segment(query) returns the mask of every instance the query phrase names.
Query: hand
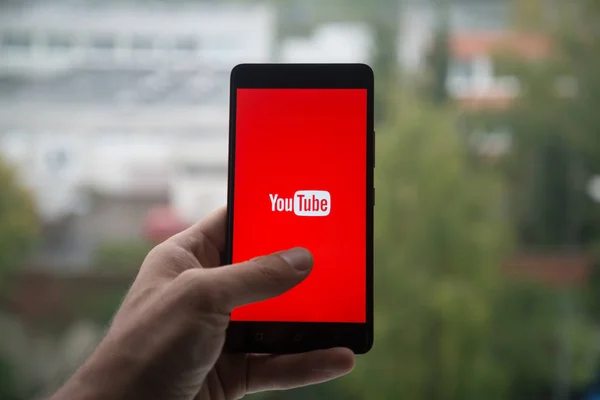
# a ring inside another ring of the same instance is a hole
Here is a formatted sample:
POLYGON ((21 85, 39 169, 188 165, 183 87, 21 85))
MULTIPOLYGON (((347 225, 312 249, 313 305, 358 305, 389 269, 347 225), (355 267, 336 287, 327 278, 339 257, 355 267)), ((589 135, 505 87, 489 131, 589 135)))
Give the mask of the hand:
POLYGON ((178 400, 183 399, 220 400, 238 399, 249 393, 293 388, 327 381, 348 373, 354 367, 354 355, 349 349, 334 349, 303 354, 280 356, 258 355, 230 355, 222 352, 230 312, 236 307, 278 296, 295 286, 308 276, 313 264, 312 257, 307 250, 293 249, 230 266, 220 267, 220 257, 225 245, 226 213, 224 207, 192 227, 161 244, 150 252, 104 339, 93 354, 56 395, 54 399, 147 399, 178 400))

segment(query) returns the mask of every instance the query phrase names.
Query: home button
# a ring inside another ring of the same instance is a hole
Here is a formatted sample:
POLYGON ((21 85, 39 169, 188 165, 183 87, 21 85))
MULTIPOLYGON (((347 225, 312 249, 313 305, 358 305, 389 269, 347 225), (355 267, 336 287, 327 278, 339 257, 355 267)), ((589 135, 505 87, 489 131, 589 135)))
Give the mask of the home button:
POLYGON ((295 342, 299 342, 302 341, 303 338, 302 335, 299 333, 295 335, 293 339, 295 342))

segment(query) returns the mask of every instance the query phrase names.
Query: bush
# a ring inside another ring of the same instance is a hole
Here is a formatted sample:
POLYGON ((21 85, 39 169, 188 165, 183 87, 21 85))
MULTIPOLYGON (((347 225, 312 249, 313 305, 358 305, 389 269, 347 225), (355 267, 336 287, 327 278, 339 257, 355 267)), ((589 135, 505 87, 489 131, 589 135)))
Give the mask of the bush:
POLYGON ((0 356, 0 399, 7 400, 25 400, 26 397, 18 387, 17 383, 10 364, 6 359, 0 356))
POLYGON ((19 183, 13 170, 0 159, 0 290, 5 288, 2 284, 7 276, 12 274, 20 268, 29 256, 38 234, 38 224, 34 202, 29 194, 19 183))
POLYGON ((92 258, 93 267, 97 270, 118 272, 131 271, 135 271, 140 267, 146 256, 152 247, 149 243, 142 241, 130 241, 128 242, 106 242, 99 245, 96 250, 92 258))

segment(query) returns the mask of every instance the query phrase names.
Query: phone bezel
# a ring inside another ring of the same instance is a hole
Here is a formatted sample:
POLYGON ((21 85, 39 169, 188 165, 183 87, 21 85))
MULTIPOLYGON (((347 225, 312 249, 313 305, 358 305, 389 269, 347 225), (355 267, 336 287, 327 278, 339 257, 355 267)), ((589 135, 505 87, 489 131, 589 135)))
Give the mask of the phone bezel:
POLYGON ((232 321, 228 327, 225 348, 228 352, 241 353, 289 354, 336 347, 345 347, 350 349, 356 354, 363 354, 369 351, 373 344, 373 217, 375 199, 374 178, 375 157, 374 112, 374 76, 371 68, 363 64, 242 64, 235 67, 231 73, 229 143, 227 241, 225 263, 230 264, 232 260, 232 246, 234 213, 233 206, 235 170, 237 95, 237 88, 312 88, 335 89, 361 88, 367 90, 367 124, 365 128, 367 187, 366 216, 367 220, 366 245, 366 323, 250 322, 232 321))

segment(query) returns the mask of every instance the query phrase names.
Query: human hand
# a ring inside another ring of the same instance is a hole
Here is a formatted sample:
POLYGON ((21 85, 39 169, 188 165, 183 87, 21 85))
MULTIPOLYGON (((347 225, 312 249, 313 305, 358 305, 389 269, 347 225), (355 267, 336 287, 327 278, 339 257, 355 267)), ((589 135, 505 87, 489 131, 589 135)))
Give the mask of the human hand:
POLYGON ((354 355, 349 349, 335 349, 283 356, 226 354, 222 352, 230 313, 236 307, 277 296, 297 285, 309 275, 313 262, 308 250, 294 249, 220 268, 220 255, 225 248, 226 209, 222 208, 195 225, 154 248, 146 258, 133 284, 104 339, 90 358, 52 399, 101 399, 222 400, 239 399, 247 394, 263 391, 289 389, 330 380, 350 372, 354 365, 354 355))

